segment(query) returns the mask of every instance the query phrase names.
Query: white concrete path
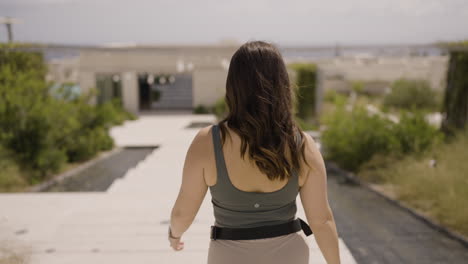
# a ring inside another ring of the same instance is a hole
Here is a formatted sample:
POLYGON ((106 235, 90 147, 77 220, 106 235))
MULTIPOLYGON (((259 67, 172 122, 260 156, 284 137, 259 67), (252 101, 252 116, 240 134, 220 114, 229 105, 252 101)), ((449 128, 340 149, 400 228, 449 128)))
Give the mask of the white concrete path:
MULTIPOLYGON (((142 116, 138 120, 126 122, 123 126, 112 128, 111 133, 118 146, 153 145, 160 146, 121 179, 114 182, 107 192, 97 193, 32 193, 0 194, 0 248, 7 248, 24 255, 29 259, 29 263, 46 264, 77 264, 164 263, 206 263, 209 239, 209 227, 214 221, 209 192, 192 226, 184 235, 185 247, 184 251, 176 252, 169 248, 166 238, 167 226, 171 208, 178 193, 186 151, 199 128, 185 129, 192 121, 215 122, 214 116, 210 115, 169 115, 142 116)), ((311 249, 310 263, 325 263, 313 237, 306 237, 311 249)), ((342 263, 347 264, 356 263, 341 238, 340 243, 342 263)), ((305 218, 303 210, 298 196, 298 216, 305 218)))

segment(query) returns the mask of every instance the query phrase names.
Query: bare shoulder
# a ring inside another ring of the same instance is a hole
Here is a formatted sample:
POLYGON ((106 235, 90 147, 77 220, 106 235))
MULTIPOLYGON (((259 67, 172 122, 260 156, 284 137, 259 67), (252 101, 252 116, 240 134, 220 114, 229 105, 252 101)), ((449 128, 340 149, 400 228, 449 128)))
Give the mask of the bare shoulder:
POLYGON ((214 153, 212 135, 212 129, 213 125, 209 125, 200 129, 194 137, 190 147, 192 149, 191 154, 190 162, 196 164, 203 170, 203 175, 205 183, 209 186, 213 185, 213 181, 216 179, 213 179, 213 164, 215 164, 214 157, 214 153))
POLYGON ((210 125, 205 127, 204 127, 199 130, 197 134, 197 137, 201 137, 205 139, 206 141, 206 139, 210 139, 211 135, 212 127, 215 125, 210 125))
POLYGON ((212 129, 213 125, 209 125, 200 129, 195 136, 192 141, 191 146, 192 147, 199 151, 203 151, 206 150, 208 145, 212 144, 212 129))
POLYGON ((309 153, 313 153, 317 151, 319 151, 316 142, 312 136, 310 134, 303 131, 301 131, 302 136, 303 134, 303 139, 305 142, 305 150, 309 152, 309 153))
POLYGON ((311 172, 316 170, 320 167, 323 160, 320 151, 316 142, 313 137, 309 134, 303 131, 301 131, 302 136, 302 140, 304 144, 304 158, 307 162, 307 164, 301 159, 301 170, 300 181, 299 185, 302 186, 306 181, 308 176, 310 176, 311 172))

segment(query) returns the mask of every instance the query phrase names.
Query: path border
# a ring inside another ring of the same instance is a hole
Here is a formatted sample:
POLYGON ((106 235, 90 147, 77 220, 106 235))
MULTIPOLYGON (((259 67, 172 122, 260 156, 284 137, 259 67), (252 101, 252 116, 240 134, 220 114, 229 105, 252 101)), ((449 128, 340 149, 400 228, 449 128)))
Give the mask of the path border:
POLYGON ((83 163, 72 169, 66 171, 60 174, 54 176, 53 175, 51 179, 39 184, 35 185, 31 187, 27 188, 26 192, 40 192, 46 189, 52 185, 61 182, 66 179, 91 166, 98 162, 103 160, 111 156, 120 152, 125 148, 121 147, 116 147, 108 151, 101 152, 94 158, 83 163))
POLYGON ((377 194, 398 207, 408 212, 415 217, 424 222, 429 226, 434 229, 455 240, 462 244, 464 247, 468 248, 468 238, 461 234, 455 231, 451 230, 444 226, 425 216, 416 210, 404 204, 398 200, 392 198, 386 194, 376 188, 367 182, 364 181, 355 176, 355 174, 347 171, 339 167, 335 162, 331 161, 326 161, 327 167, 336 170, 348 180, 349 180, 356 184, 360 185, 373 192, 377 194))

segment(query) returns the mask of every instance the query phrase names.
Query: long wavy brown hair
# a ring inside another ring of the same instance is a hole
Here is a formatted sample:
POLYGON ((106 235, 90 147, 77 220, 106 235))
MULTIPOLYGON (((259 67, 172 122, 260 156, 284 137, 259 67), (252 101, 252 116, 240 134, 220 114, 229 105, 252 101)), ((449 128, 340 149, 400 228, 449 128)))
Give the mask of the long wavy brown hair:
POLYGON ((291 85, 286 66, 280 53, 275 45, 262 41, 249 41, 241 46, 234 54, 231 59, 227 78, 225 99, 228 109, 228 115, 218 122, 221 133, 223 146, 228 132, 224 124, 241 137, 241 158, 243 159, 249 145, 248 156, 265 175, 271 180, 280 180, 289 179, 294 171, 300 172, 300 157, 307 163, 304 152, 305 145, 301 133, 300 145, 296 144, 298 131, 302 132, 293 117, 293 102, 295 102, 295 91, 291 85), (291 161, 287 160, 286 152, 289 148, 291 161))

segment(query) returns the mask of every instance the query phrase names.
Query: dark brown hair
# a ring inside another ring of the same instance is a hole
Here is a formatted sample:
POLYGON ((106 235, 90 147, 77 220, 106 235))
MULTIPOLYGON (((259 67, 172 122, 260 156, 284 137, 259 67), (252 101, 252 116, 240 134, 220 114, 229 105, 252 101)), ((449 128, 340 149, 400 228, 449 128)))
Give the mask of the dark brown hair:
POLYGON ((306 162, 304 151, 304 139, 299 146, 296 142, 297 131, 301 131, 293 116, 293 100, 294 92, 291 86, 286 66, 278 49, 272 44, 262 41, 249 41, 241 46, 234 54, 231 59, 227 79, 225 100, 229 111, 227 116, 218 123, 221 133, 223 145, 228 131, 223 124, 226 120, 226 125, 241 137, 241 157, 243 159, 249 145, 249 157, 264 174, 271 180, 282 180, 290 178, 293 171, 300 171, 300 157, 306 162), (286 157, 286 145, 290 148, 291 164, 286 157))

